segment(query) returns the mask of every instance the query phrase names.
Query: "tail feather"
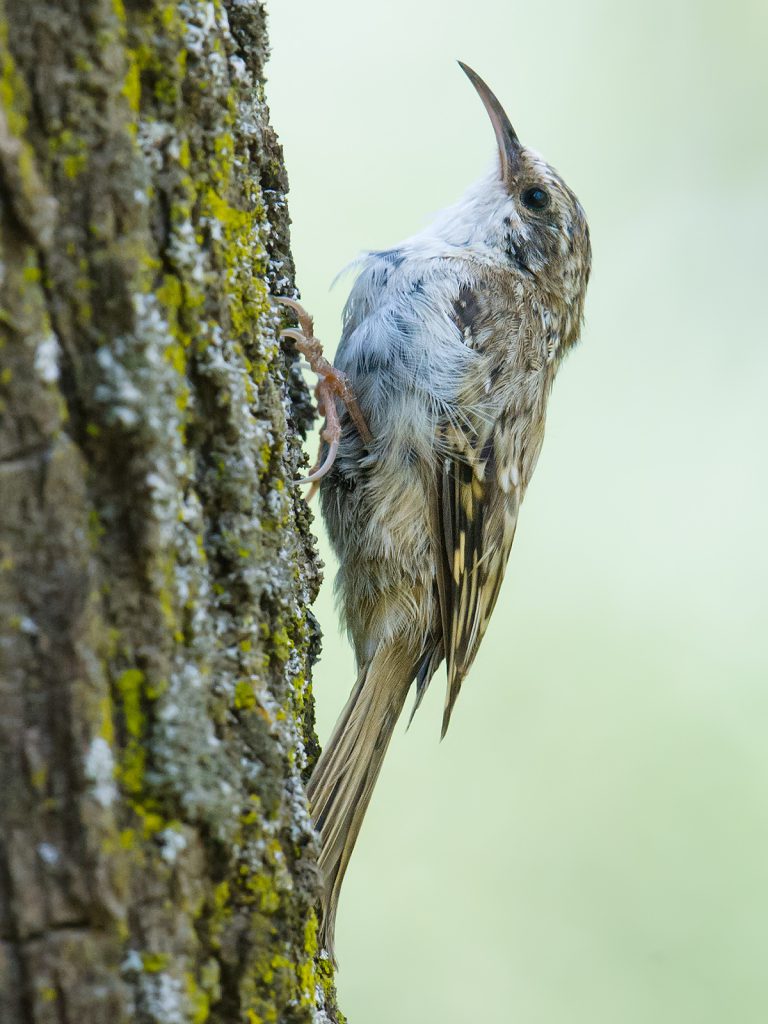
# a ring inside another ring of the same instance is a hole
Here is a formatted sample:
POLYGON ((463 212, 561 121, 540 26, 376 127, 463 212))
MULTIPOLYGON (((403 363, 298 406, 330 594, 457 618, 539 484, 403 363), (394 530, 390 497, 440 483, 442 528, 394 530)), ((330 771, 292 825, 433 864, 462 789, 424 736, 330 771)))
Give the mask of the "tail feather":
POLYGON ((369 663, 362 668, 349 698, 310 779, 308 793, 312 815, 321 843, 320 866, 323 877, 321 943, 333 958, 335 919, 341 885, 390 740, 417 668, 417 660, 404 644, 394 643, 379 648, 369 663))
POLYGON ((415 715, 419 708, 431 680, 445 656, 440 642, 427 649, 422 659, 415 677, 416 685, 416 696, 408 722, 409 729, 415 715))

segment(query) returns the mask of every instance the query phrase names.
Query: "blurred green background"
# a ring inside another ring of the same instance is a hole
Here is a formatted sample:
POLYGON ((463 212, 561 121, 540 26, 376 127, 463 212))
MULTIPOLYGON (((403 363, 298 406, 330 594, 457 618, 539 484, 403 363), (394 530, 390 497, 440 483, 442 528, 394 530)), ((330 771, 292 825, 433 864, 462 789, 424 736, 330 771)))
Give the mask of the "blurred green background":
MULTIPOLYGON (((362 249, 390 246, 416 230, 484 171, 495 154, 492 130, 476 94, 453 61, 459 57, 476 68, 500 96, 520 136, 560 170, 588 210, 595 261, 582 344, 566 362, 555 385, 544 451, 523 509, 502 597, 443 744, 438 742, 443 686, 439 675, 409 733, 399 726, 347 877, 338 928, 340 1002, 354 1024, 511 1021, 533 1024, 764 1024, 768 1019, 768 561, 766 540, 768 405, 768 124, 768 6, 763 1, 608 3, 398 0, 372 5, 353 0, 272 0, 268 101, 286 151, 299 287, 330 350, 335 346, 348 280, 328 291, 333 275, 362 249)), ((355 677, 352 659, 332 604, 333 560, 321 535, 328 576, 317 610, 327 638, 315 679, 320 736, 325 739, 355 677)))

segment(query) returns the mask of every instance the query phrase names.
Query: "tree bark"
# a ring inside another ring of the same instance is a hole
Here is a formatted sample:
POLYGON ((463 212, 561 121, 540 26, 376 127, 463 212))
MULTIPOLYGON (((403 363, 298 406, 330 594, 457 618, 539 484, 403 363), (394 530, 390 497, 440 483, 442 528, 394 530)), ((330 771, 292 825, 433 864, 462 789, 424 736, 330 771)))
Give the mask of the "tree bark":
POLYGON ((310 673, 320 642, 310 610, 320 576, 305 503, 291 483, 302 460, 300 441, 313 413, 291 351, 282 350, 270 294, 293 294, 284 164, 264 106, 265 14, 258 0, 0 0, 0 987, 2 1024, 176 1024, 338 1021, 330 964, 317 951, 315 843, 301 782, 316 755, 310 673))

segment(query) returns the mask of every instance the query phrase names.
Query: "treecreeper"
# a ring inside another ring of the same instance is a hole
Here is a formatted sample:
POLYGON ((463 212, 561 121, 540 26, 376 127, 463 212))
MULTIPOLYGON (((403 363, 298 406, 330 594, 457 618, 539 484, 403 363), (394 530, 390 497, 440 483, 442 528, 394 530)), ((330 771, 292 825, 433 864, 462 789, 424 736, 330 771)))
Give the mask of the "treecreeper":
POLYGON ((499 164, 424 230, 391 249, 365 255, 344 311, 342 336, 334 367, 320 359, 310 317, 292 301, 301 328, 286 331, 320 370, 319 404, 326 421, 318 467, 308 479, 320 487, 322 512, 340 564, 336 587, 342 614, 355 651, 359 675, 309 781, 308 797, 321 848, 321 942, 332 957, 339 890, 395 725, 413 684, 416 710, 438 668, 445 661, 447 680, 442 736, 494 609, 515 532, 519 509, 542 447, 548 398, 559 364, 579 337, 592 258, 585 213, 571 189, 542 157, 522 144, 497 98, 475 72, 461 64, 484 104, 496 135, 499 164))

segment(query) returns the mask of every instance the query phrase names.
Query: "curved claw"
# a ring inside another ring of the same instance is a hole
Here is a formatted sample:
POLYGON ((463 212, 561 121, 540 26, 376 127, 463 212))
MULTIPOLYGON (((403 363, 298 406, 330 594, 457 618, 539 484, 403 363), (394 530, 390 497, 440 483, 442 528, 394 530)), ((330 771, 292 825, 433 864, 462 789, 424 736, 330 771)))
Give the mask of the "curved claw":
POLYGON ((280 296, 275 298, 277 302, 290 308, 295 312, 301 328, 305 335, 311 337, 314 332, 314 323, 312 317, 298 301, 280 296))
POLYGON ((313 471, 305 478, 300 478, 293 481, 295 485, 304 484, 314 484, 323 478, 331 469, 335 460, 339 444, 338 437, 330 442, 328 453, 323 463, 317 469, 313 471))
POLYGON ((292 328, 288 328, 281 331, 279 336, 281 339, 285 338, 289 338, 293 340, 297 343, 303 342, 305 339, 299 330, 292 328))

